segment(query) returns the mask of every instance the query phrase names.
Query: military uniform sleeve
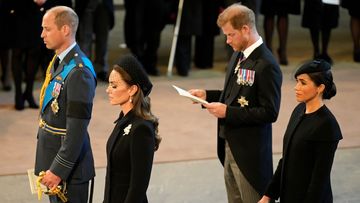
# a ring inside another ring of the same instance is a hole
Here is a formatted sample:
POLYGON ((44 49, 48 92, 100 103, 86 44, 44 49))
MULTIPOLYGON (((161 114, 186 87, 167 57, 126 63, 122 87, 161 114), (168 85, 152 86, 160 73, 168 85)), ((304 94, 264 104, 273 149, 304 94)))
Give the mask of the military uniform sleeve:
POLYGON ((95 79, 87 68, 76 67, 69 75, 66 82, 66 86, 63 91, 66 91, 67 96, 66 107, 66 126, 67 132, 62 141, 62 145, 55 158, 50 168, 52 172, 61 177, 62 180, 66 180, 74 167, 77 161, 81 160, 81 156, 87 153, 90 149, 90 141, 88 137, 87 129, 91 116, 94 95, 95 93, 95 79))
POLYGON ((222 91, 216 90, 206 90, 206 101, 211 102, 218 102, 220 98, 221 92, 222 94, 222 91))

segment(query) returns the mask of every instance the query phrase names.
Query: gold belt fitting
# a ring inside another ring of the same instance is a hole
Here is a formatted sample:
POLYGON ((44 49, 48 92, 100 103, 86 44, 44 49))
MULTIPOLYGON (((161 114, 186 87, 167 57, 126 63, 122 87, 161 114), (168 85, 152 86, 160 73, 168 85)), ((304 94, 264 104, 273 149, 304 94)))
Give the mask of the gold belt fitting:
POLYGON ((66 135, 66 129, 62 128, 57 128, 49 125, 42 119, 40 119, 39 122, 39 127, 45 130, 46 131, 56 135, 66 135))

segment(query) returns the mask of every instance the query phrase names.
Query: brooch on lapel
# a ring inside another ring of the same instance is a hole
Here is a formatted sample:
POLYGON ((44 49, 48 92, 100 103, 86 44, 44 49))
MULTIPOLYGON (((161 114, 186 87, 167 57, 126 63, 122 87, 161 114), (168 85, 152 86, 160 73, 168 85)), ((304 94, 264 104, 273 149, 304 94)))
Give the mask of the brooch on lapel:
POLYGON ((243 107, 248 106, 248 102, 249 104, 248 100, 245 100, 247 99, 243 96, 242 95, 239 99, 238 97, 238 102, 242 108, 243 107))
POLYGON ((129 124, 128 126, 124 128, 124 131, 123 136, 128 135, 130 132, 132 125, 133 124, 129 124))

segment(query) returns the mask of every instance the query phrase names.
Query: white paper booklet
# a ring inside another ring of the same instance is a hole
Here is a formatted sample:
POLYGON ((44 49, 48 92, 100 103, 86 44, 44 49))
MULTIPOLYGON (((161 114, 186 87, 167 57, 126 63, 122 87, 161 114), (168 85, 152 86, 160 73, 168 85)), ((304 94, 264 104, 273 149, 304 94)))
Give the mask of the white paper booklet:
POLYGON ((172 85, 177 91, 179 95, 186 97, 190 99, 195 102, 197 102, 203 104, 208 104, 208 102, 198 97, 191 95, 189 92, 174 85, 172 85))
POLYGON ((340 5, 340 0, 322 0, 323 3, 327 4, 336 5, 340 5))
MULTIPOLYGON (((30 187, 31 193, 33 194, 37 194, 37 178, 39 177, 34 174, 34 169, 29 169, 27 170, 28 176, 30 187)), ((45 191, 47 189, 45 185, 40 184, 40 187, 45 191)))

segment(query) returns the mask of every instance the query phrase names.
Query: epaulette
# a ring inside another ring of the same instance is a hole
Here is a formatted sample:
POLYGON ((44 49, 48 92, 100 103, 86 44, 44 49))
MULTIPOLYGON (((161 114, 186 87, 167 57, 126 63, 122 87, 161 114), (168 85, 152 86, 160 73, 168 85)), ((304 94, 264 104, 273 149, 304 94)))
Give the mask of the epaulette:
POLYGON ((82 59, 82 57, 80 57, 78 53, 75 53, 74 56, 75 61, 76 65, 77 66, 81 68, 85 67, 84 66, 84 63, 82 59))
POLYGON ((81 57, 79 53, 75 53, 74 55, 74 59, 76 66, 81 68, 86 67, 90 70, 96 81, 96 85, 97 84, 96 75, 94 68, 91 61, 86 57, 81 57))

